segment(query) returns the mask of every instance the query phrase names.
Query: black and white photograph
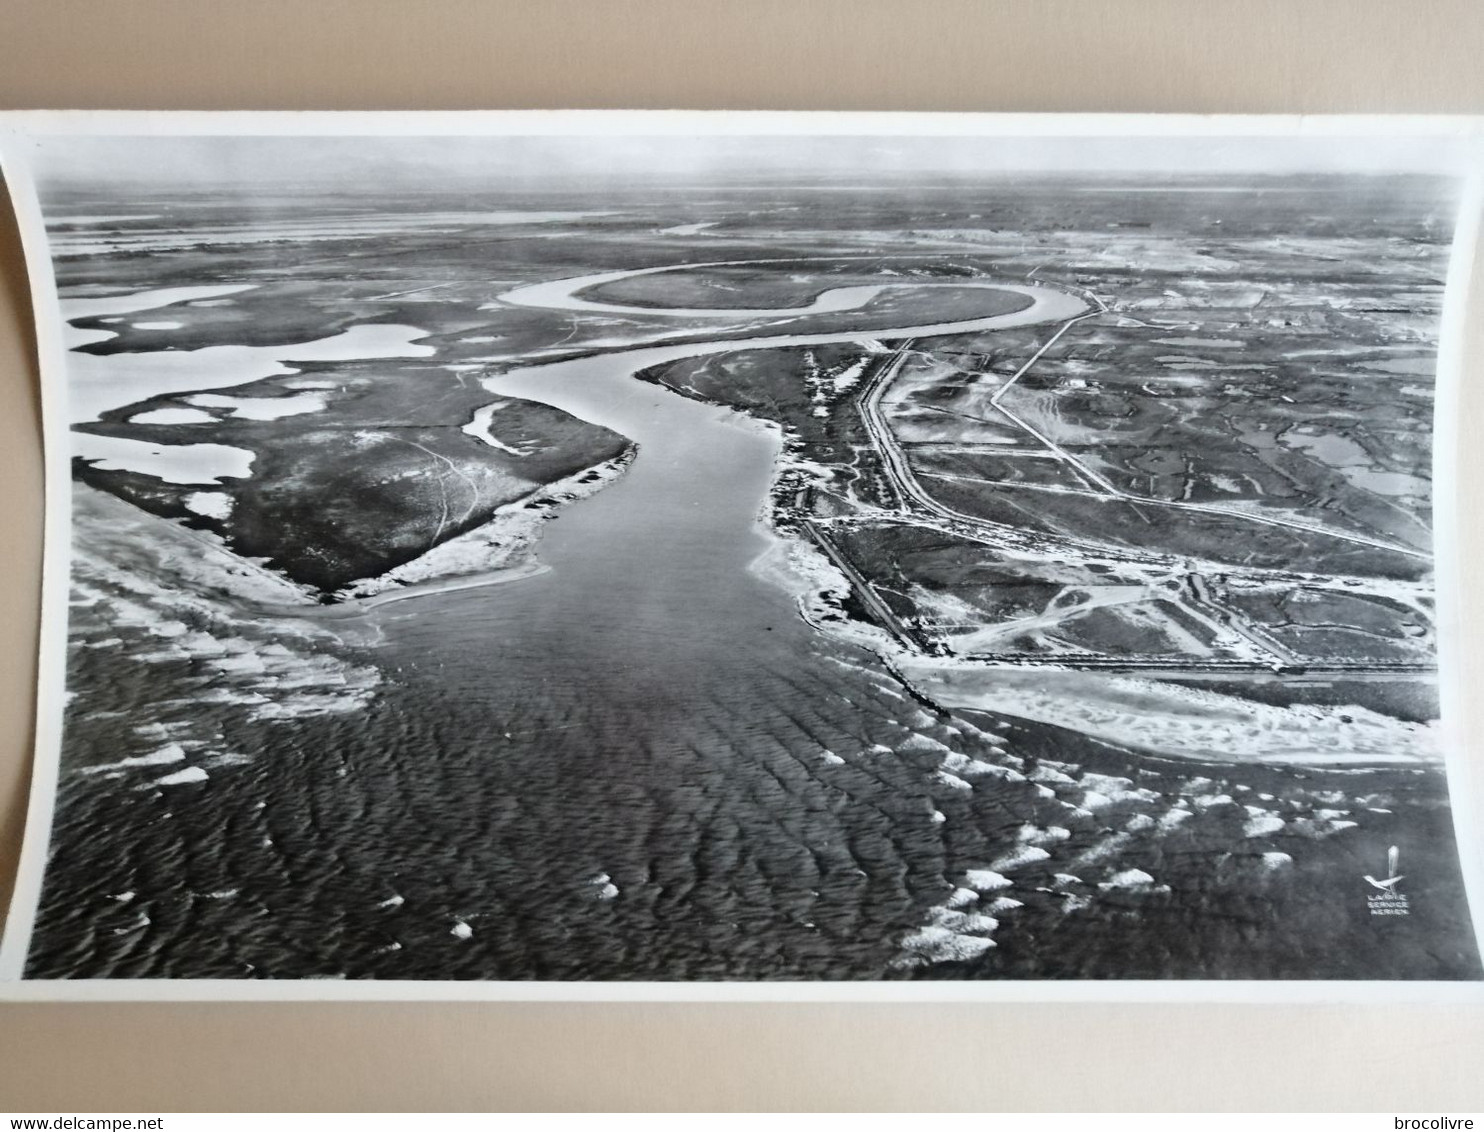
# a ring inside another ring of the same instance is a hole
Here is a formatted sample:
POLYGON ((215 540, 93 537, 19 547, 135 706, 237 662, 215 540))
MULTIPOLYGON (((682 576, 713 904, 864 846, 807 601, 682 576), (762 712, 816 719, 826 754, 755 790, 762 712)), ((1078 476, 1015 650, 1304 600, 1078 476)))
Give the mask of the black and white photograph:
POLYGON ((1450 409, 1445 319, 1479 219, 1476 135, 1162 127, 1155 118, 1000 126, 994 117, 787 116, 552 113, 380 131, 222 115, 131 130, 2 121, 4 173, 27 240, 46 390, 49 537, 38 756, 22 877, 0 973, 21 982, 231 981, 243 998, 264 981, 559 984, 1466 983, 1484 979, 1467 890, 1480 853, 1448 768, 1459 755, 1448 725, 1448 446, 1434 441, 1450 409))

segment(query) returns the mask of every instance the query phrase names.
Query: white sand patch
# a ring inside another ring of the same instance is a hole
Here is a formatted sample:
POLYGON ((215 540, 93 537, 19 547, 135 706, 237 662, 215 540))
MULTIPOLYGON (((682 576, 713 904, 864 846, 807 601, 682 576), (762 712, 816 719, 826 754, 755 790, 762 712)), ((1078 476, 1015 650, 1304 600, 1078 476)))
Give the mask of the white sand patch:
POLYGON ((112 929, 112 934, 116 936, 128 934, 142 929, 149 926, 153 922, 146 912, 140 911, 132 923, 126 926, 112 929))
POLYGON ((181 761, 187 757, 185 749, 177 743, 172 743, 145 755, 126 758, 112 763, 94 765, 80 768, 80 773, 89 775, 130 768, 159 766, 181 761))
MULTIPOLYGON (((1256 838, 1268 836, 1282 830, 1286 823, 1281 817, 1266 811, 1259 810, 1244 823, 1243 832, 1244 836, 1250 838, 1256 838)), ((1254 809, 1249 807, 1249 813, 1254 809)))
POLYGON ((948 927, 932 924, 920 929, 902 941, 903 955, 892 962, 894 966, 905 967, 947 962, 971 960, 980 956, 995 946, 992 939, 957 932, 948 927))
POLYGON ((980 893, 1001 890, 1010 886, 1009 880, 991 870, 972 870, 964 876, 964 884, 955 888, 943 902, 929 911, 925 924, 902 940, 901 953, 891 964, 897 968, 908 968, 944 962, 961 962, 977 958, 996 946, 992 938, 1000 923, 997 916, 1023 906, 1021 902, 1005 896, 996 897, 986 908, 979 908, 980 893))
POLYGON ((1077 857, 1078 862, 1085 864, 1097 864, 1114 858, 1125 850, 1132 839, 1127 832, 1118 832, 1107 836, 1084 851, 1077 857))
POLYGON ((197 409, 169 407, 146 411, 129 418, 131 424, 166 425, 212 423, 217 419, 212 415, 197 409))
POLYGON ((1027 845, 1019 848, 1007 855, 1001 857, 991 863, 991 869, 996 872, 1008 872, 1032 863, 1049 859, 1051 854, 1046 850, 1036 846, 1027 845))
POLYGON ((988 869, 976 869, 965 872, 965 883, 971 888, 981 893, 994 891, 1012 886, 1012 881, 998 872, 988 869))
POLYGON ((250 478, 254 454, 243 449, 215 444, 163 445, 127 438, 72 432, 73 455, 94 463, 99 469, 134 472, 174 484, 217 484, 224 478, 250 478))
POLYGON ((205 770, 197 766, 192 766, 163 777, 155 781, 151 786, 170 786, 197 783, 207 781, 208 776, 205 770))
POLYGON ((1034 770, 1029 776, 1032 782, 1065 785, 1076 785, 1076 779, 1061 771, 1048 766, 1043 763, 1034 770))
POLYGON ((1030 845, 1043 845, 1064 841, 1070 838, 1070 831, 1064 827, 1050 826, 1043 829, 1028 823, 1022 825, 1017 832, 1017 840, 1030 845))
POLYGON ((937 782, 951 789, 964 792, 971 792, 973 788, 969 782, 945 771, 939 770, 933 776, 937 782))
POLYGON ((860 380, 870 359, 861 359, 846 368, 832 378, 831 383, 834 390, 837 394, 846 392, 854 387, 860 380))
MULTIPOLYGON (((1104 805, 1133 802, 1151 803, 1159 800, 1160 796, 1156 791, 1134 787, 1132 780, 1122 777, 1102 775, 1085 771, 1080 780, 1080 785, 1100 795, 1104 805)), ((1094 810, 1099 808, 1088 801, 1083 801, 1086 808, 1094 810)))
POLYGON ((965 779, 970 779, 992 775, 999 777, 1019 776, 1016 772, 971 758, 961 753, 949 751, 943 758, 940 764, 940 769, 965 779))
POLYGON ((1156 879, 1143 870, 1135 869, 1128 869, 1116 873, 1107 880, 1100 883, 1098 887, 1102 889, 1140 889, 1152 887, 1156 879))
POLYGON ((996 945, 990 936, 1000 925, 995 917, 971 909, 979 898, 971 889, 956 888, 944 903, 929 911, 926 925, 902 939, 901 953, 892 963, 893 967, 904 968, 946 962, 965 961, 979 957, 996 945))
POLYGON ((957 910, 978 902, 979 894, 968 888, 961 887, 954 890, 943 904, 945 908, 957 910))
POLYGON ((1357 826, 1355 821, 1310 816, 1295 819, 1288 823, 1288 828, 1293 832, 1315 839, 1323 839, 1357 826))
POLYGON ((234 503, 232 496, 219 492, 193 492, 182 501, 187 509, 203 516, 224 521, 230 517, 234 503))

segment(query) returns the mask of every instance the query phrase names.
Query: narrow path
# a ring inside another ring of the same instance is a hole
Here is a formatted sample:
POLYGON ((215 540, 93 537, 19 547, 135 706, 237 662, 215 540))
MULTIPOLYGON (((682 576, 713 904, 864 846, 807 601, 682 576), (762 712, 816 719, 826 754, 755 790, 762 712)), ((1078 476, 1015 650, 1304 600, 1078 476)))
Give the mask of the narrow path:
MULTIPOLYGON (((459 522, 467 522, 478 504, 481 494, 476 483, 450 458, 434 451, 421 444, 403 437, 396 437, 401 441, 423 452, 433 459, 442 463, 449 472, 462 479, 471 492, 471 500, 459 522)), ((450 517, 450 501, 444 472, 438 472, 437 476, 442 500, 442 514, 432 539, 433 544, 437 542, 450 517)))

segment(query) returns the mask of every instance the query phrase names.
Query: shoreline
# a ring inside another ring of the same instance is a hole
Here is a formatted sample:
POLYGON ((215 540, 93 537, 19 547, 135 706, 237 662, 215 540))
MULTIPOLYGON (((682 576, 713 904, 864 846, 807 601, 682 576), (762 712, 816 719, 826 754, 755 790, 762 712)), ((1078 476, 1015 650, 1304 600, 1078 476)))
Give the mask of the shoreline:
POLYGON ((517 581, 548 572, 551 568, 533 559, 507 567, 499 567, 480 574, 450 575, 438 580, 383 590, 365 597, 349 598, 334 603, 302 607, 262 607, 266 611, 304 616, 326 620, 350 619, 360 617, 378 608, 402 601, 460 590, 480 588, 517 581))

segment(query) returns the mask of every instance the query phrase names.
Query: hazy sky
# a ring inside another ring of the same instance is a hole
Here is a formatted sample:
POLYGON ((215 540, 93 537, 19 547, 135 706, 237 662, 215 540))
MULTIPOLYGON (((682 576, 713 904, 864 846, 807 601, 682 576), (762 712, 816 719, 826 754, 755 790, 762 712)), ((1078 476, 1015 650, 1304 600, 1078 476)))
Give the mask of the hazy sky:
POLYGON ((686 182, 761 180, 815 176, 859 180, 979 175, 1000 171, 1097 170, 1115 172, 1401 172, 1458 169, 1461 146, 1444 138, 1190 137, 1185 138, 837 136, 655 136, 606 134, 585 136, 364 137, 164 136, 51 136, 27 141, 38 180, 52 188, 80 188, 111 182, 160 185, 218 183, 364 185, 369 187, 436 186, 457 182, 601 181, 662 179, 686 182))

